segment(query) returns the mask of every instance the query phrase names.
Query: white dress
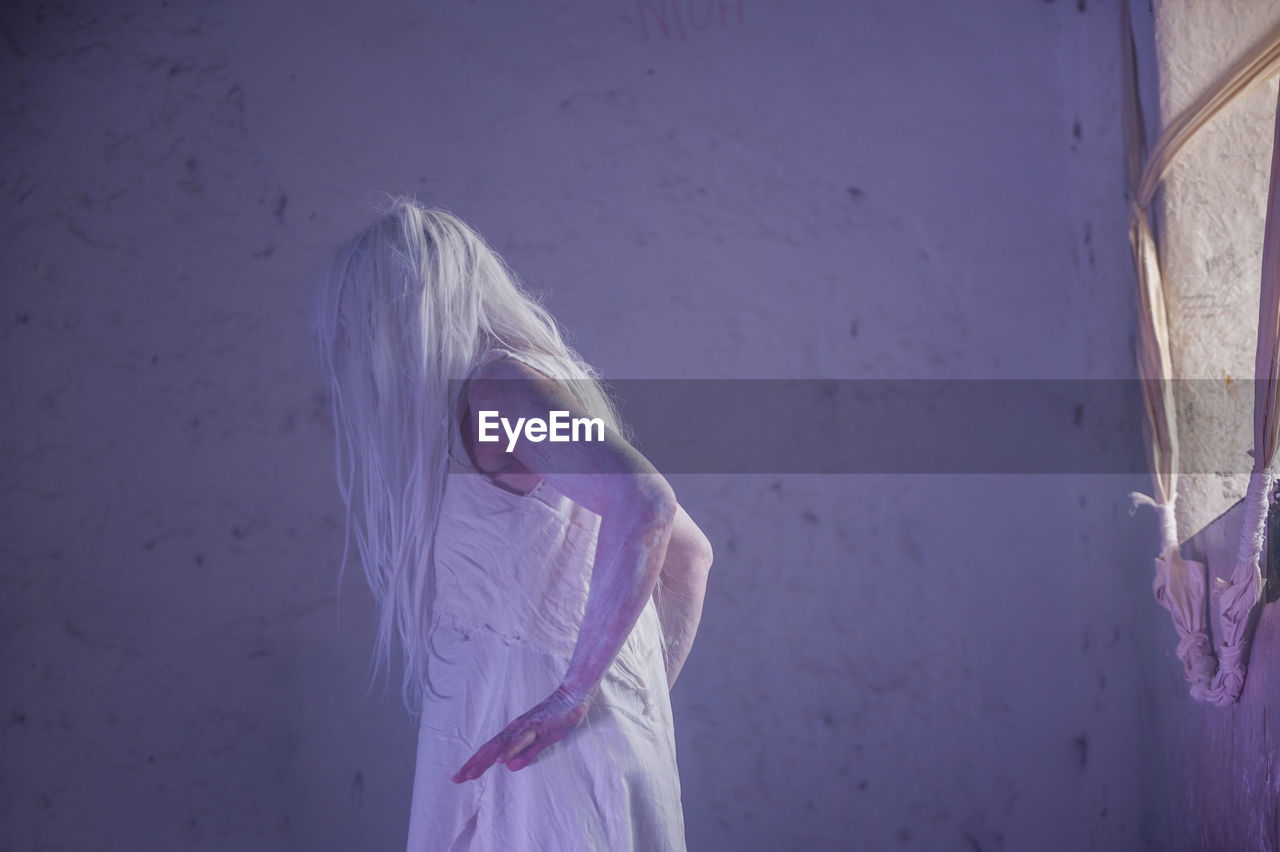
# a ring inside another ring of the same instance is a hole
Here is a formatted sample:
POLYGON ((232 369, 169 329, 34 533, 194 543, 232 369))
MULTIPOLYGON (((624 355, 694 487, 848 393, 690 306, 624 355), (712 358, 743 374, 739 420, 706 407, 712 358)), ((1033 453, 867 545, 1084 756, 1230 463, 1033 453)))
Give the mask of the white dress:
POLYGON ((408 837, 408 852, 576 852, 580 850, 666 852, 686 849, 672 715, 659 639, 660 625, 652 598, 605 676, 584 720, 524 769, 514 772, 496 763, 477 780, 454 785, 451 777, 480 746, 557 689, 566 671, 585 607, 600 518, 557 491, 545 479, 526 495, 506 489, 472 468, 465 451, 455 449, 451 458, 435 545, 436 590, 431 630, 434 651, 429 668, 432 685, 447 698, 424 695, 408 837))

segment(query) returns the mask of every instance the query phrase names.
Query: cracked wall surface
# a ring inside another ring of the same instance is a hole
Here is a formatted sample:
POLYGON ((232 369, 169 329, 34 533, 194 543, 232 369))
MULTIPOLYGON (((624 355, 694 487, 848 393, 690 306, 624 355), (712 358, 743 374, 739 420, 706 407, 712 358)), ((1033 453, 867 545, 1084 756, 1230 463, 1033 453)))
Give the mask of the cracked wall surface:
MULTIPOLYGON (((312 281, 329 247, 369 220, 377 192, 407 192, 468 217, 545 301, 586 357, 612 378, 1109 378, 1134 376, 1132 291, 1121 161, 1118 8, 1105 2, 994 3, 570 2, 168 3, 15 3, 0 15, 3 288, 0 294, 0 458, 4 471, 0 576, 0 849, 403 849, 416 741, 396 688, 367 690, 374 615, 355 555, 340 578, 343 532, 327 399, 307 339, 312 281)), ((1160 747, 1144 721, 1158 704, 1153 679, 1173 664, 1166 621, 1148 591, 1155 519, 1129 517, 1126 492, 1147 486, 1142 476, 777 476, 673 476, 679 496, 717 551, 701 633, 673 695, 690 849, 1172 849, 1143 756, 1160 747)), ((1108 437, 1143 459, 1138 420, 1108 437)))

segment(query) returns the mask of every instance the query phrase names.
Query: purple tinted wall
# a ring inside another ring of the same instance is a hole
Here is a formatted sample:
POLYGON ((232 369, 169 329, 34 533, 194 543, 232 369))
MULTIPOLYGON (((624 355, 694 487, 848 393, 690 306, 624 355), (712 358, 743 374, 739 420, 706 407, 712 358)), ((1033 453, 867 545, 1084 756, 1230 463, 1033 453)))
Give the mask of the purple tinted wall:
MULTIPOLYGON (((1132 286, 1122 187, 1117 9, 1109 3, 637 1, 238 3, 18 5, 6 13, 4 191, 3 456, 5 460, 1 735, 6 848, 398 850, 405 840, 415 732, 392 689, 365 699, 373 611, 357 565, 336 576, 343 540, 327 403, 306 339, 311 279, 328 247, 367 220, 373 191, 410 192, 472 220, 563 322, 586 357, 612 377, 1107 378, 1133 375, 1132 286)), ((676 490, 717 551, 701 635, 673 696, 690 849, 1173 849, 1153 758, 1167 750, 1147 722, 1171 660, 1171 628, 1149 596, 1155 520, 1129 518, 1125 493, 1148 483, 1137 476, 800 476, 674 476, 676 490)), ((1113 437, 1141 458, 1141 434, 1121 429, 1113 437)))

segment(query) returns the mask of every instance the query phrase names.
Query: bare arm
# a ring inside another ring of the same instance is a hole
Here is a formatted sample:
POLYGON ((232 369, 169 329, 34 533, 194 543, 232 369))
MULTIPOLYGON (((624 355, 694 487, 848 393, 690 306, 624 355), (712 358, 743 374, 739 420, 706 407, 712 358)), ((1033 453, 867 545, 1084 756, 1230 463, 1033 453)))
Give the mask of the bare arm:
POLYGON ((683 508, 678 505, 655 600, 666 644, 665 654, 668 688, 673 686, 689 654, 700 621, 709 570, 713 560, 713 552, 709 541, 683 508))
MULTIPOLYGON (((585 715, 593 693, 636 623, 654 589, 665 562, 677 505, 672 488, 641 454, 616 435, 606 434, 604 442, 561 443, 518 441, 513 452, 524 468, 541 475, 562 494, 601 516, 596 552, 582 624, 564 679, 551 696, 513 722, 480 748, 454 776, 455 783, 476 779, 495 762, 505 762, 512 771, 527 765, 545 748, 565 736, 585 715)), ((469 401, 474 417, 481 410, 496 411, 513 422, 518 417, 547 418, 549 410, 568 410, 571 417, 586 416, 563 388, 525 365, 507 358, 485 366, 470 384, 469 401)))

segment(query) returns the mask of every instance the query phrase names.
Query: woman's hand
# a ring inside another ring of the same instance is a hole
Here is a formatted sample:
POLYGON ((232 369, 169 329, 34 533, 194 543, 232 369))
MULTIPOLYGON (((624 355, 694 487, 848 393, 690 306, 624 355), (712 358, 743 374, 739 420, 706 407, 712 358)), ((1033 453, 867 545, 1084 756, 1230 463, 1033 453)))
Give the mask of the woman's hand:
POLYGON ((510 771, 516 771, 532 763, 542 751, 568 734, 585 717, 592 697, 575 697, 562 685, 548 698, 512 722, 498 734, 478 749, 453 777, 454 784, 479 778, 494 762, 505 763, 510 771))

